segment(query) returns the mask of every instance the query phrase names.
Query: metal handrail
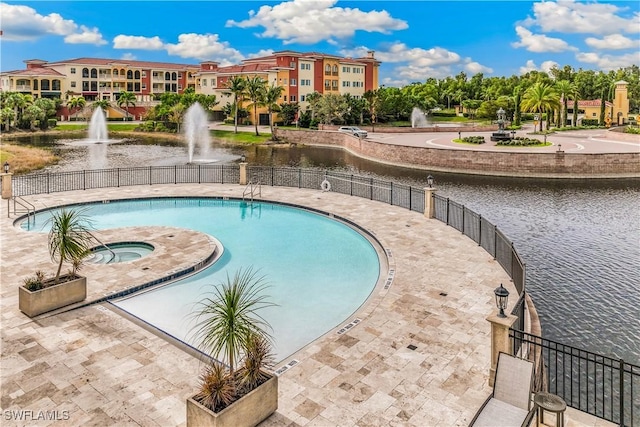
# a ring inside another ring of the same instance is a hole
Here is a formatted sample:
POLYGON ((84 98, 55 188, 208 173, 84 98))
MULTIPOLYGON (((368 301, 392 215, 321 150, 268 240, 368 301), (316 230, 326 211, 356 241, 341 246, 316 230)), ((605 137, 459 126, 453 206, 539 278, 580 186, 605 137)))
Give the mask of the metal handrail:
POLYGON ((14 203, 13 207, 14 207, 13 211, 14 215, 17 213, 16 204, 20 205, 22 208, 26 209, 27 213, 27 220, 30 225, 32 217, 35 224, 35 206, 26 200, 19 196, 12 196, 13 201, 14 203))
POLYGON ((245 200, 247 195, 250 196, 250 199, 253 203, 254 197, 255 199, 256 193, 260 198, 261 196, 261 183, 259 180, 255 183, 252 179, 244 189, 242 198, 245 200))
POLYGON ((116 253, 104 243, 96 236, 92 233, 89 233, 93 239, 94 239, 103 247, 111 254, 111 258, 105 263, 107 264, 111 263, 116 257, 116 253))

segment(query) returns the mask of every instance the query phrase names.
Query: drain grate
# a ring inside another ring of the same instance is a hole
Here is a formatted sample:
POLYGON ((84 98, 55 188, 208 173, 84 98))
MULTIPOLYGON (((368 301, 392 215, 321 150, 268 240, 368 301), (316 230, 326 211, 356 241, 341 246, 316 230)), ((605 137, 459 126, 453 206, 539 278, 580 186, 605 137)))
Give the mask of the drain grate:
POLYGON ((357 318, 351 322, 343 327, 339 330, 337 332, 338 335, 340 335, 346 332, 352 328, 359 323, 360 323, 361 319, 357 318))
POLYGON ((289 369, 297 365, 300 362, 296 359, 293 359, 288 363, 275 371, 274 374, 277 376, 279 376, 285 372, 289 369))
POLYGON ((412 351, 417 349, 417 346, 416 346, 412 344, 411 344, 406 347, 411 350, 412 350, 412 351))
POLYGON ((440 294, 438 295, 445 297, 449 295, 445 292, 440 292, 440 294))

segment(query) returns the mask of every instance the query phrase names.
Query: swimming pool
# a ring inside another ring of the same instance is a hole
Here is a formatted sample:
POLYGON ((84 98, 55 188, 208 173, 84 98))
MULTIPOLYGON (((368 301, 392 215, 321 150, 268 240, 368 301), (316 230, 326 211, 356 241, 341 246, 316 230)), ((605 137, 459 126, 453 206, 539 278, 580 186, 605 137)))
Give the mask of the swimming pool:
MULTIPOLYGON (((379 280, 384 251, 374 245, 373 240, 345 223, 325 215, 300 208, 276 203, 262 202, 247 203, 240 200, 226 200, 211 198, 152 198, 89 204, 80 206, 97 229, 138 226, 175 226, 207 233, 220 241, 224 248, 223 256, 210 267, 194 275, 167 285, 117 300, 113 304, 161 330, 191 345, 194 307, 211 285, 217 285, 241 268, 252 267, 265 277, 270 286, 267 291, 270 301, 278 305, 266 309, 261 313, 273 328, 274 352, 279 362, 350 318, 369 296, 379 280)), ((45 211, 37 214, 35 230, 43 230, 42 225, 52 212, 45 211)))

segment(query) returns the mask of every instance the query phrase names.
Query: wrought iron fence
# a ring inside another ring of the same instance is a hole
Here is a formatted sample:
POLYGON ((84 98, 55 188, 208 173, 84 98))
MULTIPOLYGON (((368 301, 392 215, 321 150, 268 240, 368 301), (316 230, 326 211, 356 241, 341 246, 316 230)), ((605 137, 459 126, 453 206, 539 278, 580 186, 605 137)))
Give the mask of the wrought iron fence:
POLYGON ((569 406, 615 423, 621 426, 640 426, 640 366, 628 363, 621 359, 617 359, 559 343, 520 331, 511 329, 510 334, 513 344, 513 354, 534 360, 537 391, 546 388, 550 392, 562 397, 569 406))

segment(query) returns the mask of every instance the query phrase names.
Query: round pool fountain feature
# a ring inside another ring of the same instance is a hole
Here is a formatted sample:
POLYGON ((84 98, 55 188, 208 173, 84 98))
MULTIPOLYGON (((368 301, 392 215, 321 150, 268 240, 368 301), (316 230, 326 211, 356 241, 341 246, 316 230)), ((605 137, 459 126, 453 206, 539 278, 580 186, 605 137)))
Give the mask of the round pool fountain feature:
POLYGON ((88 256, 86 261, 95 264, 111 264, 131 261, 139 259, 153 252, 154 246, 144 242, 116 242, 94 247, 95 248, 90 249, 91 254, 88 256))

